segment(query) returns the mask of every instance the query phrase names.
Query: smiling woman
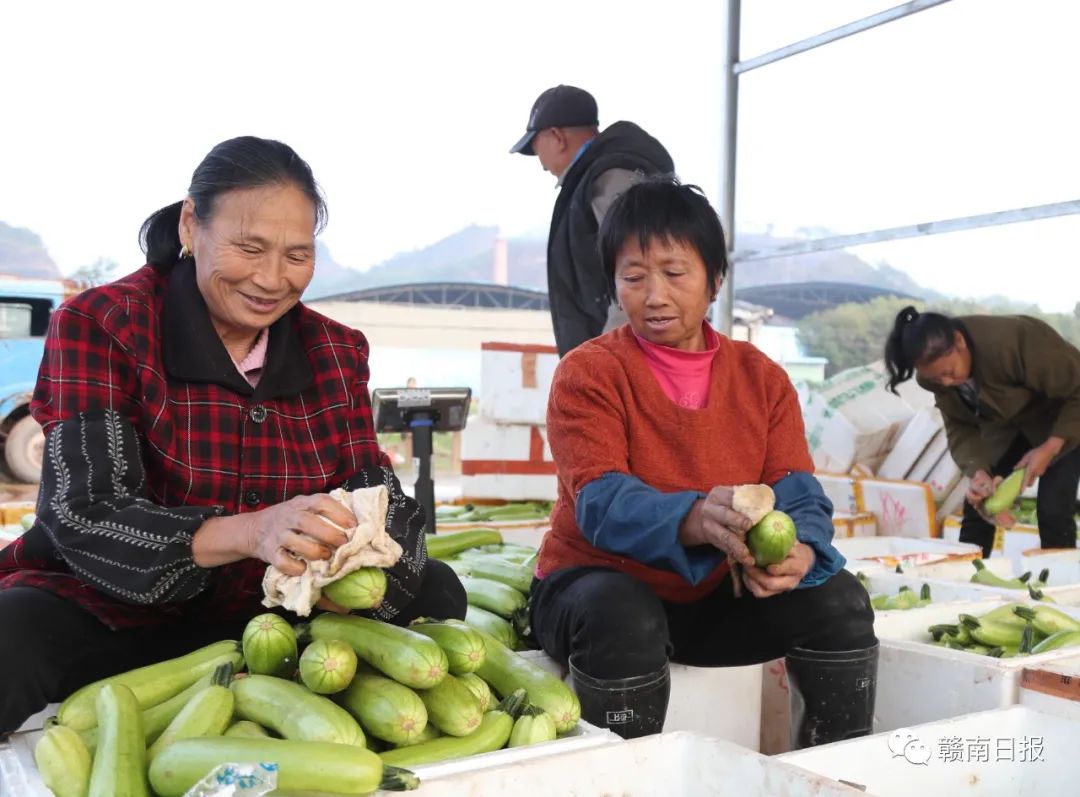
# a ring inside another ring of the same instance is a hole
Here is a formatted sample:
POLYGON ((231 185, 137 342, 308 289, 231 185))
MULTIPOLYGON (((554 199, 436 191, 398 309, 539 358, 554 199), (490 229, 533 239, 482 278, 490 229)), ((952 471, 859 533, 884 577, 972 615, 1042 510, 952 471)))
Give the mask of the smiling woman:
POLYGON ((201 223, 193 200, 189 198, 183 202, 180 220, 180 239, 195 261, 196 282, 205 299, 215 328, 233 359, 239 361, 250 351, 260 333, 296 305, 314 274, 314 250, 315 208, 310 198, 294 185, 276 185, 233 191, 217 200, 212 218, 201 223))
POLYGON ((368 391, 368 344, 362 333, 317 314, 300 301, 313 275, 315 236, 325 221, 325 206, 309 167, 291 148, 279 142, 245 136, 218 144, 195 170, 186 198, 151 214, 140 231, 148 264, 123 279, 82 292, 53 313, 31 411, 47 435, 36 525, 0 553, 0 641, 21 655, 0 658, 0 739, 30 715, 89 681, 189 651, 211 641, 239 638, 248 619, 264 610, 262 580, 269 564, 291 577, 303 573, 307 561, 329 559, 358 520, 327 492, 383 486, 389 497, 384 530, 401 546, 401 558, 386 570, 387 588, 382 604, 366 614, 400 624, 421 615, 464 618, 465 592, 451 569, 426 557, 423 510, 405 495, 375 437, 368 391))

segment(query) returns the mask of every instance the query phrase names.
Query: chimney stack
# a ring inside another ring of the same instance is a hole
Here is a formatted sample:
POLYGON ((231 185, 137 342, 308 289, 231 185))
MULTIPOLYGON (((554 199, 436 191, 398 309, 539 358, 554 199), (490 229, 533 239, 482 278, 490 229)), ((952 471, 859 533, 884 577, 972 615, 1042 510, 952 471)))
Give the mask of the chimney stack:
POLYGON ((492 279, 493 283, 500 285, 508 285, 508 243, 506 239, 500 236, 495 240, 493 260, 493 274, 492 279))

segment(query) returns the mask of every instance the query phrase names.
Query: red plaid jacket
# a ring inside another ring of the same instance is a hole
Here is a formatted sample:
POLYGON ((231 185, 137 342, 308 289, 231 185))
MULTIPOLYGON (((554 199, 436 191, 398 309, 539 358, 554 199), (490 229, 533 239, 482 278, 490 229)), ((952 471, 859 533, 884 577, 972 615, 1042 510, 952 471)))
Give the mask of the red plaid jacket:
POLYGON ((385 484, 391 496, 386 529, 405 549, 401 561, 388 571, 388 594, 376 616, 390 620, 419 590, 426 561, 422 510, 400 487, 376 441, 368 393, 367 342, 362 334, 299 305, 271 327, 265 366, 255 389, 241 376, 213 328, 191 268, 162 269, 149 264, 127 278, 76 295, 53 314, 31 410, 47 434, 37 525, 0 553, 0 589, 30 585, 78 602, 112 628, 154 624, 188 613, 231 618, 263 612, 261 582, 266 564, 250 559, 215 569, 201 569, 192 561, 191 536, 210 516, 256 510, 299 495, 385 484))

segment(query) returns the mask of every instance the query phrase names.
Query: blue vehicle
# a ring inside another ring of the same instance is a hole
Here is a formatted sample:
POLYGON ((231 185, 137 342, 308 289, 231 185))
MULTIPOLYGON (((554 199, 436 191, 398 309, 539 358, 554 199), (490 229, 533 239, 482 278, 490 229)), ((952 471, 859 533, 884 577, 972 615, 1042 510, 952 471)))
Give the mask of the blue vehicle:
POLYGON ((71 280, 27 279, 0 275, 0 447, 3 461, 11 475, 18 481, 36 484, 40 479, 44 441, 40 426, 29 414, 29 406, 43 353, 45 336, 51 314, 67 298, 79 292, 83 286, 71 280))

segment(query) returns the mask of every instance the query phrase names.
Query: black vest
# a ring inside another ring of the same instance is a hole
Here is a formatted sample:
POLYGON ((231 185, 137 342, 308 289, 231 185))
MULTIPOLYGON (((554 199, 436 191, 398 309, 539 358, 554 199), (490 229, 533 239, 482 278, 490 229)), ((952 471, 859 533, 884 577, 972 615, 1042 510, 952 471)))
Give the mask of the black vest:
POLYGON ((603 273, 597 243, 598 226, 591 205, 593 180, 602 173, 614 168, 639 171, 647 175, 672 173, 675 169, 671 157, 660 143, 635 124, 628 122, 616 122, 597 136, 568 171, 554 207, 548 241, 547 264, 549 301, 557 347, 561 356, 583 342, 602 333, 611 299, 608 283, 603 273))

